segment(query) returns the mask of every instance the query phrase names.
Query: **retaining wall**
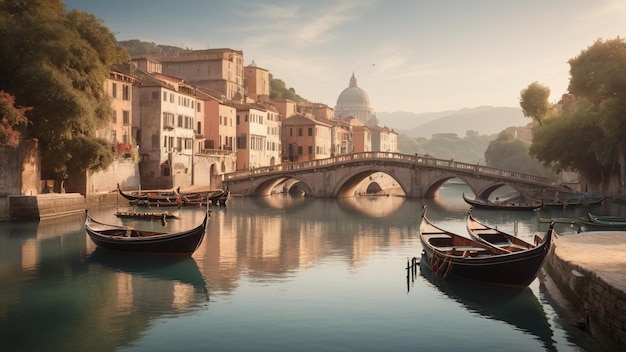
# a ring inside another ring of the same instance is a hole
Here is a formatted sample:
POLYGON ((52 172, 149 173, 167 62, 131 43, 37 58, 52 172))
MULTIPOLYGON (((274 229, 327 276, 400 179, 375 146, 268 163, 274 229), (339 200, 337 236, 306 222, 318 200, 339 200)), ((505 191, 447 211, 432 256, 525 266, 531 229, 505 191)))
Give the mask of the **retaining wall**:
POLYGON ((548 270, 551 276, 572 304, 572 306, 576 307, 584 320, 584 326, 601 344, 610 349, 626 351, 626 293, 607 282, 593 271, 582 267, 559 256, 557 252, 557 245, 553 245, 547 261, 548 270))

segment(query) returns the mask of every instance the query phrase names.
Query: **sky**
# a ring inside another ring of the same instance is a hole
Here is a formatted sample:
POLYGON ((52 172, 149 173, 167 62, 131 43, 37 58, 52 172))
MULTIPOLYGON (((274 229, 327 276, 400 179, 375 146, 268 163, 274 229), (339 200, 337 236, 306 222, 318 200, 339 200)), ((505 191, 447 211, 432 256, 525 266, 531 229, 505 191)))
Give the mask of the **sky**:
POLYGON ((622 0, 373 0, 176 0, 64 0, 68 10, 75 9, 94 14, 120 41, 133 39, 191 49, 226 48, 244 51, 244 65, 254 63, 285 83, 306 100, 334 107, 341 92, 348 87, 353 72, 359 86, 368 94, 374 112, 404 111, 417 113, 436 112, 481 106, 518 107, 520 92, 534 81, 550 88, 550 102, 557 102, 567 90, 569 79, 569 62, 596 41, 626 37, 626 1, 622 0))

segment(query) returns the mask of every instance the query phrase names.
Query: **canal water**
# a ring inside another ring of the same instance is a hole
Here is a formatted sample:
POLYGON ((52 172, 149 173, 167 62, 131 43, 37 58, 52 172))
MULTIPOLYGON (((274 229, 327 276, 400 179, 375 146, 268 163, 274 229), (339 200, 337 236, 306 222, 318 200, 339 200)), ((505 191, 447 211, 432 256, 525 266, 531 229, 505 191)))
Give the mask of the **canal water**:
MULTIPOLYGON (((207 235, 197 252, 190 258, 175 260, 158 258, 140 259, 97 250, 85 234, 82 216, 39 222, 0 223, 0 342, 2 351, 407 351, 594 351, 599 349, 583 331, 575 327, 575 320, 550 289, 550 278, 543 273, 525 290, 511 290, 458 281, 444 281, 433 278, 425 271, 411 277, 406 271, 407 260, 422 253, 417 231, 422 207, 427 204, 429 218, 443 227, 464 234, 467 206, 460 196, 472 192, 462 184, 445 184, 436 199, 407 199, 400 197, 360 197, 352 199, 313 199, 280 195, 263 198, 231 198, 226 208, 213 207, 207 235)), ((537 212, 494 212, 475 210, 476 218, 527 238, 546 231, 548 224, 539 221, 545 217, 576 217, 586 210, 571 208, 537 212)), ((172 210, 181 218, 169 220, 165 226, 159 221, 119 220, 113 213, 130 208, 109 207, 89 210, 97 220, 160 230, 177 230, 192 227, 202 220, 203 208, 172 210)), ((594 208, 597 214, 623 210, 616 205, 594 208)), ((558 230, 562 236, 577 236, 572 228, 562 224, 558 230)))

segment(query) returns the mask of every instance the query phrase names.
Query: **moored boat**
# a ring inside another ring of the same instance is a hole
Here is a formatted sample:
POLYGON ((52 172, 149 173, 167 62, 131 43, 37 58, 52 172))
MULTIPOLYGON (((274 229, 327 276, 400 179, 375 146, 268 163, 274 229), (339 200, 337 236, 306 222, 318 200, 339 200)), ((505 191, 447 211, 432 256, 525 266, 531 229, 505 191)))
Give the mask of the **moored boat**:
POLYGON ((466 203, 476 208, 486 209, 493 210, 521 210, 530 211, 538 209, 542 207, 542 203, 534 201, 510 200, 506 200, 495 202, 490 201, 476 198, 477 199, 470 199, 463 193, 462 197, 466 203))
POLYGON ((149 220, 159 220, 174 219, 178 219, 179 217, 173 213, 167 212, 141 212, 129 211, 127 212, 123 211, 119 211, 115 213, 115 217, 122 218, 127 218, 149 220))
POLYGON ((450 232, 434 225, 426 218, 426 207, 423 208, 419 230, 420 239, 424 253, 428 261, 429 266, 434 273, 443 277, 452 276, 493 284, 520 287, 527 287, 536 277, 549 251, 553 232, 552 224, 539 245, 534 248, 515 252, 450 232))
POLYGON ((599 193, 579 192, 578 193, 568 194, 555 194, 554 197, 542 197, 537 200, 542 202, 544 207, 557 207, 580 206, 589 206, 598 205, 602 203, 605 198, 604 194, 599 193))
MULTIPOLYGON (((487 225, 477 220, 470 211, 467 216, 467 222, 466 227, 470 236, 477 241, 481 241, 508 251, 511 252, 516 252, 531 249, 536 247, 536 244, 528 242, 512 234, 500 230, 495 227, 487 225)), ((535 242, 538 243, 542 240, 540 237, 536 235, 535 242)))
POLYGON ((185 255, 190 256, 196 250, 201 243, 204 237, 209 217, 209 212, 207 209, 204 219, 201 224, 191 229, 178 232, 160 232, 135 229, 130 227, 102 223, 90 217, 88 210, 85 222, 85 229, 91 240, 99 247, 112 250, 127 252, 159 254, 185 255))

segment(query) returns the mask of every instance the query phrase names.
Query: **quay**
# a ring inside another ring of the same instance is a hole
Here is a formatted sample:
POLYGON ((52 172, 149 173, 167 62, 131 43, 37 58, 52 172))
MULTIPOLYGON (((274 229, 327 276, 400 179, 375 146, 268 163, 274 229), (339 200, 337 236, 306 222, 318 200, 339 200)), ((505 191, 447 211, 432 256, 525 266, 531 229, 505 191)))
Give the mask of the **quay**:
POLYGON ((553 239, 553 245, 546 264, 548 272, 573 308, 583 321, 582 325, 599 342, 612 350, 626 350, 626 232, 616 231, 598 231, 567 235, 560 235, 553 239))

